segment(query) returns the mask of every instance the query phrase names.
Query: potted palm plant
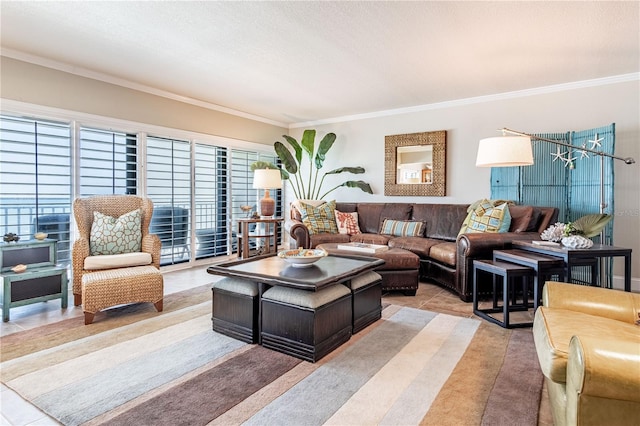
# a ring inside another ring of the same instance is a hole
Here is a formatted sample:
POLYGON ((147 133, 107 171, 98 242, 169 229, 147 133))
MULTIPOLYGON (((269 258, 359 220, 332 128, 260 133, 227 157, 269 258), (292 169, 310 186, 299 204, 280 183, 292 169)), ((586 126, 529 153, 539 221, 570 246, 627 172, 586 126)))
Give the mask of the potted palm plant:
POLYGON ((322 190, 325 178, 328 175, 344 173, 361 174, 365 172, 364 167, 342 167, 328 171, 319 176, 327 154, 337 139, 335 133, 329 133, 324 136, 316 148, 315 142, 316 130, 305 130, 300 143, 293 137, 286 135, 282 136, 291 147, 293 152, 282 142, 278 141, 274 143, 274 149, 282 164, 281 170, 283 179, 289 181, 297 199, 318 200, 324 199, 328 194, 340 187, 358 188, 369 194, 373 193, 369 184, 361 180, 348 180, 324 192, 322 190), (308 166, 304 174, 302 169, 303 161, 308 161, 308 166))

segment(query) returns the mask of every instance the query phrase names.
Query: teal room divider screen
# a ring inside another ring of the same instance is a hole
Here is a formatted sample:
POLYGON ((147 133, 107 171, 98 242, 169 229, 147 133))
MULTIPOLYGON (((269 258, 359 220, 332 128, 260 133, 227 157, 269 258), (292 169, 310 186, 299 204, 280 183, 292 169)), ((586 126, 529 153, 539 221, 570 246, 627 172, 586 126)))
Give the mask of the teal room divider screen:
MULTIPOLYGON (((569 144, 576 148, 568 148, 532 138, 534 161, 532 166, 510 167, 493 167, 491 173, 491 199, 513 200, 518 204, 526 204, 540 206, 551 206, 559 208, 559 221, 567 223, 587 214, 599 213, 601 201, 601 175, 604 182, 603 200, 605 213, 614 214, 614 159, 580 151, 583 147, 613 155, 615 142, 615 123, 606 126, 582 131, 569 131, 565 133, 537 134, 533 135, 569 144), (560 153, 564 159, 573 159, 570 163, 558 157, 560 153)), ((605 229, 605 244, 613 244, 613 219, 605 229)), ((597 236, 593 241, 599 241, 597 236)))

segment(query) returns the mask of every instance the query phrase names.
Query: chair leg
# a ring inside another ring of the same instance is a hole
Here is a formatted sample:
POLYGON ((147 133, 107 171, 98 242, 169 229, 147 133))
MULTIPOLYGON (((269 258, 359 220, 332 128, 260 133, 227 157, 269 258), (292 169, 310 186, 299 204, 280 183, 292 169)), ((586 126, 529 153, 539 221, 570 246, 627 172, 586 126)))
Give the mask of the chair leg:
POLYGON ((163 308, 163 299, 162 299, 157 302, 154 303, 154 305, 156 309, 158 312, 162 312, 163 308))
POLYGON ((75 294, 74 292, 74 306, 80 306, 82 303, 82 295, 80 294, 75 294))
POLYGON ((94 313, 84 312, 85 321, 85 325, 87 325, 92 324, 95 315, 94 313))

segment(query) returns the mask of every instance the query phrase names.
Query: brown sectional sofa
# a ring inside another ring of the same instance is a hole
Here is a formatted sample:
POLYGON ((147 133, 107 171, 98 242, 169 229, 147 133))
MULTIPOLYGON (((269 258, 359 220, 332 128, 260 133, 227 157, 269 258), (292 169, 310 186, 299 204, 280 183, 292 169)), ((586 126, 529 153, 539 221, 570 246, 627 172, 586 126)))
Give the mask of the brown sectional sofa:
MULTIPOLYGON (((392 248, 398 248, 411 251, 420 257, 420 277, 433 281, 457 293, 462 300, 468 302, 472 301, 472 272, 474 259, 490 259, 494 249, 509 248, 513 240, 539 240, 541 232, 557 221, 558 209, 552 207, 510 206, 512 221, 509 232, 496 234, 488 233, 463 234, 457 237, 467 213, 468 204, 369 203, 352 203, 338 202, 336 209, 343 212, 357 212, 361 234, 352 235, 323 233, 310 235, 308 230, 301 220, 296 209, 292 209, 292 218, 286 221, 284 227, 290 238, 289 243, 291 248, 313 248, 320 244, 329 243, 359 242, 375 244, 385 244, 392 248), (397 237, 379 234, 384 219, 420 221, 426 224, 424 237, 397 237)), ((481 293, 488 292, 488 283, 481 283, 481 293)))

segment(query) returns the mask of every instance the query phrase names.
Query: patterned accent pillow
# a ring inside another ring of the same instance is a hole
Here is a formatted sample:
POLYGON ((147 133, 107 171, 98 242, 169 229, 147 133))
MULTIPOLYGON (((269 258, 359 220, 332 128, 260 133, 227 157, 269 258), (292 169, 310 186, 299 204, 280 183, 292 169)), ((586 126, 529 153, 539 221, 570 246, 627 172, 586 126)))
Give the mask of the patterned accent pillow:
POLYGON ((508 231, 511 223, 511 218, 508 205, 506 202, 495 206, 489 200, 483 200, 471 214, 467 228, 465 233, 500 233, 508 231))
POLYGON ((384 234, 396 236, 413 236, 418 237, 423 235, 424 231, 424 223, 417 221, 402 221, 396 220, 384 219, 381 229, 380 234, 384 234))
POLYGON ((308 229, 310 235, 321 233, 328 233, 337 234, 338 230, 335 218, 335 212, 336 203, 334 199, 332 201, 324 203, 316 207, 310 205, 300 201, 300 212, 302 217, 302 221, 308 229))
POLYGON ((341 212, 335 209, 335 217, 338 230, 339 234, 344 234, 353 235, 361 233, 358 223, 358 212, 352 212, 349 213, 345 212, 341 212))
POLYGON ((141 248, 142 233, 141 230, 141 210, 139 209, 124 214, 118 218, 114 218, 103 214, 99 212, 95 212, 90 234, 90 251, 91 255, 109 255, 135 252, 139 252, 141 248))

